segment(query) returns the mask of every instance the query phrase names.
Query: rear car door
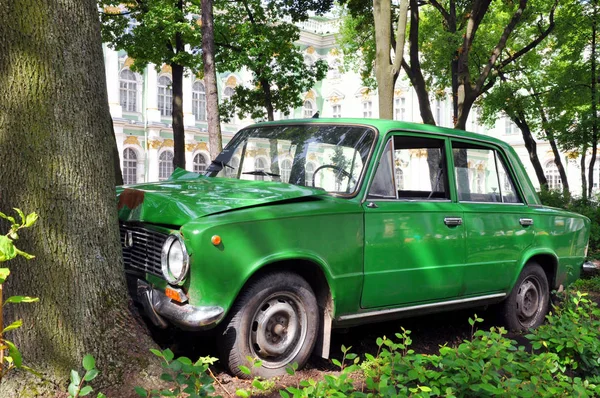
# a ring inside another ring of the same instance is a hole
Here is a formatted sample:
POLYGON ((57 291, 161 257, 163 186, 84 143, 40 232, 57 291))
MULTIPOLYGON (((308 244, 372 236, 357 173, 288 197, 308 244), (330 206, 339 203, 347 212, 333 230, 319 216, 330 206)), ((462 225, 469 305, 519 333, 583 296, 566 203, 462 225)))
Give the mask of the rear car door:
POLYGON ((475 295, 481 293, 506 291, 518 273, 519 261, 525 249, 533 243, 535 233, 534 219, 536 218, 533 210, 525 204, 512 170, 502 150, 492 145, 476 143, 452 139, 452 157, 456 179, 458 200, 464 215, 464 227, 466 235, 466 257, 465 262, 463 295, 475 295))

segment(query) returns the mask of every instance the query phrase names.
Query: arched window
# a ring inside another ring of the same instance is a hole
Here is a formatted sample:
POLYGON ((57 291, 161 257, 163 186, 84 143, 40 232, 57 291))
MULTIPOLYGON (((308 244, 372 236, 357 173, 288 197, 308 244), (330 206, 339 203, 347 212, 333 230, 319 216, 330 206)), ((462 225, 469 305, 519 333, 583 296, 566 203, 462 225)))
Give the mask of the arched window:
MULTIPOLYGON (((264 171, 266 167, 266 161, 262 158, 256 158, 254 162, 254 170, 259 171, 264 171)), ((256 175, 254 180, 258 180, 262 181, 264 180, 264 176, 262 175, 256 175)))
POLYGON ((207 120, 206 113, 206 94, 204 85, 201 81, 197 81, 193 84, 192 93, 192 110, 196 120, 204 121, 207 120))
POLYGON ((207 159, 204 155, 199 153, 199 154, 195 155, 194 159, 193 160, 193 171, 198 173, 202 173, 206 170, 207 166, 207 159))
POLYGON ((285 183, 289 182, 291 171, 292 166, 292 162, 290 160, 286 159, 281 162, 281 168, 280 173, 281 171, 281 182, 285 182, 285 183))
POLYGON ((130 148, 126 148, 123 152, 123 183, 127 185, 128 184, 133 184, 137 183, 137 155, 135 151, 130 148))
POLYGON ((171 79, 167 76, 159 76, 158 83, 158 109, 160 110, 161 116, 172 116, 172 94, 171 79))
POLYGON ((304 63, 309 66, 312 66, 314 63, 314 61, 311 55, 305 54, 304 57, 304 63))
POLYGON ((307 100, 307 101, 304 102, 303 108, 303 112, 304 118, 312 118, 313 114, 314 114, 313 109, 313 104, 312 102, 307 100))
POLYGON ((173 161, 174 155, 172 151, 168 150, 161 153, 159 157, 159 181, 165 180, 172 174, 174 169, 173 165, 173 161))
POLYGON ((403 171, 400 167, 396 167, 395 172, 396 182, 397 188, 398 190, 402 190, 404 187, 404 175, 403 171))
POLYGON ((316 169, 315 164, 311 162, 307 162, 305 166, 305 185, 308 186, 313 186, 312 181, 315 169, 316 169))
POLYGON ((229 99, 233 96, 235 92, 234 88, 228 86, 226 87, 225 88, 223 93, 224 97, 224 98, 229 99))
POLYGON ((562 189, 562 183, 558 169, 554 161, 550 161, 545 164, 544 173, 547 180, 549 189, 558 190, 562 189))
POLYGON ((119 78, 120 86, 120 104, 123 110, 127 112, 137 112, 137 81, 135 73, 128 69, 123 69, 120 74, 119 78))

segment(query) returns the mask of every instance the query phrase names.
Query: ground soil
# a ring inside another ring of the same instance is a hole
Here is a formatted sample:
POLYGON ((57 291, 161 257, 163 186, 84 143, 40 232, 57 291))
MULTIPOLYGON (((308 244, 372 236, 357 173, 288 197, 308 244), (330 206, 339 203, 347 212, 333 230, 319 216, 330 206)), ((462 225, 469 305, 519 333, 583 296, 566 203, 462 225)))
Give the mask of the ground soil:
MULTIPOLYGON (((468 319, 476 314, 484 319, 484 323, 478 323, 477 328, 486 330, 495 325, 499 325, 498 317, 499 307, 493 306, 488 308, 481 308, 430 315, 345 329, 334 330, 331 345, 331 358, 342 359, 341 346, 352 347, 351 351, 364 357, 364 353, 377 354, 376 338, 384 336, 395 339, 395 334, 401 331, 401 327, 411 331, 412 343, 411 347, 416 353, 437 354, 441 345, 456 346, 466 339, 470 338, 472 331, 468 319)), ((186 356, 192 358, 209 355, 218 356, 215 338, 210 335, 168 331, 155 331, 153 336, 162 348, 171 348, 177 356, 186 356)), ((296 385, 302 380, 312 379, 321 380, 325 374, 337 374, 339 369, 328 360, 313 356, 304 368, 292 376, 287 375, 275 380, 275 386, 266 393, 255 392, 252 396, 279 397, 278 389, 296 385)), ((215 388, 217 394, 225 397, 234 396, 237 389, 251 389, 251 381, 230 376, 218 363, 211 368, 216 379, 215 388)), ((521 334, 509 333, 508 337, 512 338, 522 345, 527 345, 527 341, 521 334)))
MULTIPOLYGON (((485 307, 416 317, 381 323, 372 324, 346 329, 335 329, 332 337, 330 358, 342 359, 341 346, 352 347, 350 351, 363 357, 365 353, 377 354, 376 338, 384 336, 395 339, 395 335, 403 328, 411 331, 412 343, 411 347, 416 353, 437 354, 442 345, 456 346, 471 336, 472 330, 468 320, 476 315, 485 321, 475 324, 478 329, 488 330, 491 326, 502 326, 499 306, 485 307)), ((159 330, 153 329, 152 333, 155 340, 162 348, 171 348, 177 356, 186 356, 193 359, 202 356, 218 356, 216 341, 213 335, 159 330)), ((280 397, 279 390, 288 386, 297 386, 301 380, 321 380, 327 374, 339 374, 339 369, 328 359, 312 357, 305 367, 292 376, 286 375, 274 380, 274 386, 267 392, 254 391, 253 396, 269 397, 280 397)), ((252 389, 251 381, 239 379, 228 374, 217 362, 211 369, 216 381, 215 384, 216 394, 226 397, 234 397, 237 389, 252 389)), ((509 332, 506 336, 529 349, 528 341, 522 334, 509 332)), ((591 298, 600 305, 600 294, 590 294, 591 298)))

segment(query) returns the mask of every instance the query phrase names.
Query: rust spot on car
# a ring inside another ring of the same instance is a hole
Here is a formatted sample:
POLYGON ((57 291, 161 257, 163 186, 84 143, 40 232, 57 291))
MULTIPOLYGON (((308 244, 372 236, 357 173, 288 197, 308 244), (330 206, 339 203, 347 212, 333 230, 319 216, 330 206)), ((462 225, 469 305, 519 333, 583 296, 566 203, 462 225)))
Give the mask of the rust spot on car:
POLYGON ((139 206, 139 205, 143 203, 144 199, 144 193, 143 191, 127 188, 122 191, 119 197, 117 208, 120 210, 125 206, 132 210, 139 206))

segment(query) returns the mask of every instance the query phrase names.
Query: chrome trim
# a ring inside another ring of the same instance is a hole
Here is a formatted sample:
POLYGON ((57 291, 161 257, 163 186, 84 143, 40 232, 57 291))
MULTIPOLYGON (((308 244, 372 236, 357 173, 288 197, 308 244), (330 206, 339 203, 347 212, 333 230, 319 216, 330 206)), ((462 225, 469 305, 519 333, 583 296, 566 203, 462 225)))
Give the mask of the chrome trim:
POLYGON ((586 273, 595 273, 599 270, 598 269, 595 264, 589 261, 585 261, 582 265, 582 271, 586 273))
POLYGON ((161 268, 164 278, 171 284, 182 285, 187 274, 189 270, 189 256, 184 242, 179 233, 174 233, 169 236, 163 245, 161 253, 161 268), (168 256, 170 248, 174 240, 178 240, 182 248, 183 254, 183 269, 181 274, 178 278, 171 274, 169 267, 168 260, 168 256))
POLYGON ((163 292, 153 288, 145 282, 138 279, 138 298, 141 300, 147 315, 159 326, 164 328, 168 326, 165 318, 173 324, 188 330, 199 330, 218 322, 224 315, 224 311, 222 307, 216 306, 195 306, 188 304, 180 304, 176 303, 166 296, 163 292))
POLYGON ((455 226, 462 225, 463 221, 462 218, 458 217, 445 217, 444 220, 444 224, 448 226, 455 226))
POLYGON ((533 219, 529 218, 520 218, 519 223, 523 226, 532 226, 534 223, 533 219))
POLYGON ((497 205, 503 205, 522 206, 527 206, 527 205, 521 202, 522 203, 499 202, 490 202, 470 201, 458 201, 458 203, 467 204, 478 204, 497 205))
POLYGON ((443 302, 425 304, 407 307, 384 309, 355 314, 343 315, 336 319, 341 321, 355 319, 370 317, 415 310, 436 307, 441 307, 451 305, 471 302, 489 299, 501 298, 506 296, 506 293, 495 294, 470 298, 454 300, 443 302))

